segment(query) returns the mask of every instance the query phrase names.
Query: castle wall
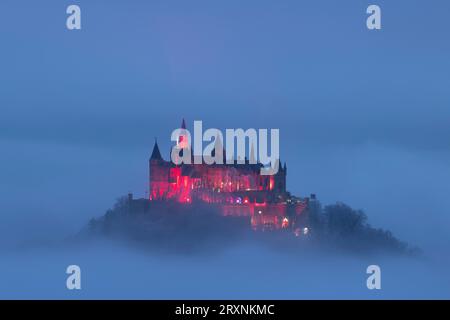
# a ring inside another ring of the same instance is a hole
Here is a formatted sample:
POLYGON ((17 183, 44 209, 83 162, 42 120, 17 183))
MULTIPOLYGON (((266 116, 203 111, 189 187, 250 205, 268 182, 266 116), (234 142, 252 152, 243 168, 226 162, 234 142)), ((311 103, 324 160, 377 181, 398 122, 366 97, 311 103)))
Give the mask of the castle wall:
POLYGON ((239 165, 215 165, 197 164, 176 166, 171 162, 163 160, 156 143, 149 164, 149 200, 172 200, 176 203, 192 203, 196 202, 218 205, 223 215, 228 216, 247 216, 251 218, 252 228, 275 229, 286 228, 294 225, 297 217, 304 215, 307 203, 288 203, 284 202, 291 196, 286 191, 286 167, 282 168, 281 163, 277 174, 264 176, 260 174, 260 165, 243 164, 239 165))

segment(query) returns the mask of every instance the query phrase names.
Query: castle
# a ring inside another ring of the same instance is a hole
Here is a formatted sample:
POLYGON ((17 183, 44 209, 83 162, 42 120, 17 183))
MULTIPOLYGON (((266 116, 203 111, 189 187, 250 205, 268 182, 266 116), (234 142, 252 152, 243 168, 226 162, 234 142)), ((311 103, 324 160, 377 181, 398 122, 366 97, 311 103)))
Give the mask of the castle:
MULTIPOLYGON (((298 232, 307 232, 305 225, 307 209, 310 198, 299 198, 292 196, 286 189, 287 166, 278 159, 278 172, 273 175, 261 175, 260 170, 263 165, 259 163, 253 164, 246 157, 244 165, 234 160, 231 164, 224 160, 226 156, 220 141, 216 138, 216 144, 213 152, 221 152, 224 159, 223 164, 195 164, 193 160, 190 164, 184 164, 176 165, 171 161, 164 160, 156 140, 149 161, 149 201, 174 201, 188 205, 199 201, 218 206, 224 216, 250 216, 251 226, 255 229, 273 229, 292 228, 298 232)), ((178 144, 184 144, 184 147, 189 147, 186 136, 180 135, 178 139, 178 144)), ((187 129, 183 118, 181 129, 187 129)), ((313 194, 311 198, 316 199, 313 194)))

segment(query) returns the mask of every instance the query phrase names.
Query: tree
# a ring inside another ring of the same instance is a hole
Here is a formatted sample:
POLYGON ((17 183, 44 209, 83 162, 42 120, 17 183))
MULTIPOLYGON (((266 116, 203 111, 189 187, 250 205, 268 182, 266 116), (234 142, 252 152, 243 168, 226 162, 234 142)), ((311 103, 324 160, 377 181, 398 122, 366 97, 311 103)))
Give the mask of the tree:
POLYGON ((363 211, 359 210, 354 210, 350 207, 342 203, 338 203, 334 205, 329 205, 325 207, 324 212, 325 223, 327 224, 327 229, 330 234, 338 234, 342 236, 350 235, 363 230, 367 225, 367 216, 363 211))

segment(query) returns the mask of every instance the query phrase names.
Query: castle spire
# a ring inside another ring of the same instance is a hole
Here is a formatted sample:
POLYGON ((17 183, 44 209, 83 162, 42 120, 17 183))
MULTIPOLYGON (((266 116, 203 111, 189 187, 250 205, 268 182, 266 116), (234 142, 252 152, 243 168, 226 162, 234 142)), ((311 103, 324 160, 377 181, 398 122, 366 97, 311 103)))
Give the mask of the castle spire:
POLYGON ((189 144, 188 137, 186 133, 186 125, 184 117, 182 120, 181 127, 182 128, 180 128, 182 132, 181 133, 178 137, 178 143, 177 143, 180 148, 186 148, 190 147, 189 144))
POLYGON ((283 166, 280 158, 276 161, 278 162, 277 166, 278 164, 278 170, 277 174, 281 174, 283 170, 283 166))
POLYGON ((151 160, 162 160, 162 158, 158 145, 156 138, 155 137, 155 142, 152 153, 150 159, 151 160))
POLYGON ((254 145, 255 144, 251 144, 250 156, 249 163, 252 164, 256 164, 257 162, 255 154, 254 145))

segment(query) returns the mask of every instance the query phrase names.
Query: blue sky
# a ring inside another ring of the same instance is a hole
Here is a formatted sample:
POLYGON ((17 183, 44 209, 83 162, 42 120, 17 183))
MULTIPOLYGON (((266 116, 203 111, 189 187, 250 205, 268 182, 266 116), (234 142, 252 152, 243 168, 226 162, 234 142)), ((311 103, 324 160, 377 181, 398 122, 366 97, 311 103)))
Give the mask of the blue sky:
POLYGON ((367 1, 351 1, 344 4, 333 1, 286 1, 281 4, 270 1, 184 2, 141 1, 125 4, 121 1, 103 1, 75 2, 81 6, 83 30, 69 32, 65 27, 65 7, 71 1, 7 1, 2 3, 1 31, 2 39, 2 138, 84 145, 149 147, 153 135, 165 137, 183 115, 188 120, 200 119, 218 127, 281 127, 287 141, 312 141, 324 144, 356 144, 370 141, 410 148, 448 148, 448 141, 443 136, 449 132, 445 121, 448 114, 449 47, 446 19, 450 6, 444 1, 437 1, 431 6, 419 1, 377 2, 382 8, 383 30, 372 32, 366 29, 365 22, 367 1), (310 132, 320 124, 321 132, 310 132), (112 130, 120 125, 123 130, 112 130))
POLYGON ((205 127, 230 128, 280 128, 281 158, 288 163, 288 188, 299 196, 315 193, 325 204, 340 201, 365 210, 374 225, 390 229, 402 238, 427 248, 448 247, 450 240, 448 236, 450 202, 448 198, 450 130, 450 49, 448 20, 450 5, 449 1, 281 1, 55 1, 3 0, 0 5, 0 144, 3 168, 0 178, 0 191, 4 196, 0 229, 6 242, 21 241, 30 237, 47 238, 76 232, 91 216, 99 216, 121 195, 131 191, 140 196, 144 195, 147 179, 147 161, 156 135, 167 158, 170 145, 170 133, 185 116, 189 127, 196 120, 203 120, 205 127), (366 27, 366 7, 372 3, 380 5, 382 12, 382 31, 369 31, 366 27), (66 30, 66 6, 77 3, 82 9, 82 31, 66 30))

